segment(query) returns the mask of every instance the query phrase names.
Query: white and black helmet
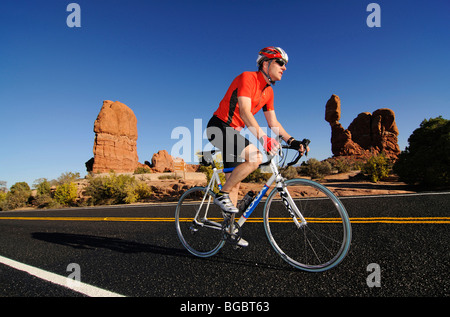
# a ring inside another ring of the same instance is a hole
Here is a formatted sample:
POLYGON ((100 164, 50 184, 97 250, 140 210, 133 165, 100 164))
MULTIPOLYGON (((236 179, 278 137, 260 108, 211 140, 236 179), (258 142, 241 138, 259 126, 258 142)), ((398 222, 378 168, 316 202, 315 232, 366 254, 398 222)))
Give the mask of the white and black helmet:
POLYGON ((282 48, 278 47, 270 46, 272 47, 268 47, 261 49, 258 55, 257 62, 257 66, 259 70, 260 71, 266 76, 272 85, 275 85, 275 81, 273 81, 269 74, 263 71, 262 66, 263 62, 265 61, 269 61, 269 66, 272 61, 276 60, 284 62, 284 64, 288 64, 288 56, 287 54, 282 48))

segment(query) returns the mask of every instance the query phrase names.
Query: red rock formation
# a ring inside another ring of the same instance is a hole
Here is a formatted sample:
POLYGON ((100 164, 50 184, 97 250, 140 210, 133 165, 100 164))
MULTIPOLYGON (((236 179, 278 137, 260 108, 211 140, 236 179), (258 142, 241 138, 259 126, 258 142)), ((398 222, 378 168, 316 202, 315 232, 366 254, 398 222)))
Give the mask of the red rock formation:
POLYGON ((152 158, 152 166, 151 164, 152 169, 156 172, 173 172, 174 170, 174 161, 172 156, 165 150, 161 150, 154 154, 152 158))
POLYGON ((397 126, 395 122, 395 115, 393 111, 389 109, 380 109, 375 111, 372 115, 372 128, 373 146, 380 152, 382 151, 386 153, 388 157, 397 158, 401 151, 398 145, 398 136, 399 132, 397 126))
POLYGON ((124 104, 118 101, 114 102, 108 100, 104 102, 100 112, 94 124, 94 132, 96 133, 94 145, 94 158, 92 166, 92 172, 97 173, 106 173, 112 170, 117 173, 128 172, 133 172, 139 165, 136 145, 138 136, 137 129, 137 120, 132 110, 124 104))
MULTIPOLYGON (((151 171, 159 173, 166 172, 174 172, 174 163, 175 161, 184 163, 184 160, 180 158, 175 158, 169 154, 166 150, 161 150, 153 155, 151 164, 148 162, 145 163, 153 170, 151 171)), ((185 172, 197 172, 199 168, 199 165, 189 164, 185 164, 185 172)))
POLYGON ((325 120, 330 123, 332 134, 331 138, 332 148, 332 153, 336 156, 366 156, 383 152, 388 158, 396 159, 400 151, 397 137, 399 133, 395 121, 395 115, 393 111, 385 108, 377 110, 372 114, 365 112, 359 114, 345 130, 339 122, 341 111, 340 98, 333 94, 326 104, 325 116, 325 120))

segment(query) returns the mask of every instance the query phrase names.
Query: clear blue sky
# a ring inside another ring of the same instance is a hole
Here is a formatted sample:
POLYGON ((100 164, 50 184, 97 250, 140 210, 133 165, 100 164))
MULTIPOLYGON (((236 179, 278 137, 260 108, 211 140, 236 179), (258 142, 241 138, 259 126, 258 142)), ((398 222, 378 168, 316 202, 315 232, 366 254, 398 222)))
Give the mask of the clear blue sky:
MULTIPOLYGON (((407 139, 423 119, 439 116, 450 119, 450 4, 448 0, 374 1, 352 0, 269 1, 245 0, 208 1, 196 0, 173 1, 103 0, 1 0, 0 11, 0 124, 2 135, 0 150, 0 180, 7 181, 8 188, 18 181, 25 181, 32 185, 37 178, 55 179, 65 172, 79 172, 83 177, 86 173, 84 163, 93 156, 94 133, 93 126, 104 100, 122 101, 133 110, 138 120, 138 153, 140 162, 149 161, 154 153, 162 149, 170 150, 178 140, 170 138, 172 131, 181 125, 193 130, 195 119, 201 119, 205 126, 233 78, 244 70, 256 70, 255 60, 259 49, 269 45, 282 46, 291 57, 282 81, 274 87, 277 116, 288 132, 298 138, 308 137, 312 140, 310 157, 322 159, 332 156, 330 143, 331 129, 324 116, 326 102, 333 93, 341 97, 341 123, 346 128, 359 113, 386 107, 394 110, 399 131, 399 144, 402 150, 407 146, 407 139), (66 7, 73 1, 81 6, 81 28, 68 28, 66 7), (381 27, 368 28, 366 6, 372 2, 379 3, 381 10, 381 27)), ((261 113, 256 119, 265 122, 261 113)))

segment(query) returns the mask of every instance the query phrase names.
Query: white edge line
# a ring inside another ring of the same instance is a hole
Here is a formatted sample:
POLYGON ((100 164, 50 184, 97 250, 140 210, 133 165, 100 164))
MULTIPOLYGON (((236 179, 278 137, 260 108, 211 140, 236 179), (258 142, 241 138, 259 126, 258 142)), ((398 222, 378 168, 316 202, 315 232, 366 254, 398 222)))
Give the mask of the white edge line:
POLYGON ((90 297, 125 297, 119 294, 102 289, 91 285, 62 276, 28 265, 0 256, 0 262, 15 269, 22 271, 39 278, 58 285, 71 289, 76 292, 81 293, 90 297))
POLYGON ((414 196, 418 196, 439 195, 446 195, 450 194, 450 192, 424 192, 422 193, 408 193, 388 194, 384 194, 364 195, 344 196, 337 196, 340 200, 345 199, 349 199, 368 198, 388 198, 399 197, 414 196))

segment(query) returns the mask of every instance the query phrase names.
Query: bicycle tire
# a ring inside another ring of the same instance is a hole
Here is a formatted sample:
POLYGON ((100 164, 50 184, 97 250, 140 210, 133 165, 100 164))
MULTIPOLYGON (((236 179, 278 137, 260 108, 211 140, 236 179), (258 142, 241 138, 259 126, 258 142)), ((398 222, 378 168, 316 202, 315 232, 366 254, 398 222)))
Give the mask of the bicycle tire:
POLYGON ((193 187, 185 192, 181 197, 177 205, 175 215, 175 221, 177 233, 180 240, 184 247, 192 254, 199 257, 209 257, 215 255, 222 247, 225 243, 221 227, 223 219, 221 208, 214 204, 214 194, 205 187, 193 187), (200 211, 195 222, 194 219, 200 207, 200 211))
POLYGON ((299 269, 311 272, 320 272, 333 268, 343 260, 350 248, 352 231, 350 222, 345 208, 338 198, 326 187, 313 181, 305 179, 294 179, 285 181, 285 188, 293 198, 295 191, 304 197, 299 199, 294 197, 293 201, 308 223, 298 228, 289 213, 282 199, 277 199, 279 191, 275 188, 268 196, 264 209, 264 224, 267 237, 274 250, 289 264, 299 269))

